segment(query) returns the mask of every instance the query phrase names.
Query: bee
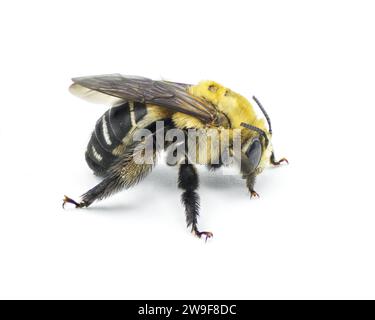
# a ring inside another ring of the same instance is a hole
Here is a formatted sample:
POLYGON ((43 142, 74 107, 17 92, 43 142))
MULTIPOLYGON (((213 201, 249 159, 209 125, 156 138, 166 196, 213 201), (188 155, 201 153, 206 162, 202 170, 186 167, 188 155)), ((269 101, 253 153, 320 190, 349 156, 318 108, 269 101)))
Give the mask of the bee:
POLYGON ((169 141, 163 133, 165 144, 161 146, 157 141, 159 130, 157 124, 162 122, 166 130, 177 129, 186 134, 191 130, 226 132, 229 140, 227 148, 213 147, 200 149, 195 145, 192 149, 189 143, 179 141, 180 154, 174 165, 179 165, 177 186, 182 190, 181 201, 185 208, 187 226, 196 237, 208 239, 213 236, 212 232, 198 230, 198 221, 200 200, 197 191, 200 183, 195 165, 206 165, 211 171, 227 164, 224 155, 224 148, 240 165, 239 172, 246 181, 246 185, 251 197, 259 197, 254 188, 256 178, 268 164, 277 166, 284 162, 289 163, 285 158, 276 161, 271 141, 272 133, 270 118, 259 101, 253 97, 264 116, 265 120, 258 117, 251 103, 241 95, 213 81, 203 81, 196 85, 185 84, 167 81, 155 81, 148 78, 112 74, 73 78, 70 90, 73 94, 91 101, 109 103, 111 107, 98 120, 87 147, 85 155, 87 164, 96 175, 104 177, 102 181, 82 195, 79 203, 65 195, 63 202, 63 208, 66 203, 72 203, 78 208, 88 207, 95 201, 101 200, 121 190, 132 187, 152 171, 155 162, 138 163, 135 159, 137 147, 151 140, 153 161, 161 150, 166 150, 174 144, 174 155, 176 150, 176 142, 169 141), (146 138, 134 140, 138 131, 147 129, 150 133, 146 138), (234 149, 235 141, 239 141, 239 148, 234 149))

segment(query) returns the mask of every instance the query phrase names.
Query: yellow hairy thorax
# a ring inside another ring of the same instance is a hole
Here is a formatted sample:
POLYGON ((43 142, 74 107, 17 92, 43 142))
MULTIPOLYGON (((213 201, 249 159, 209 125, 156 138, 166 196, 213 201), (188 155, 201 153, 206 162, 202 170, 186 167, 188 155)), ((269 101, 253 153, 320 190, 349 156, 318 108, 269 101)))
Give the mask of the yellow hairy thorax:
MULTIPOLYGON (((239 129, 242 141, 247 141, 258 134, 257 133, 242 127, 240 123, 244 122, 257 127, 263 130, 268 134, 268 132, 263 119, 258 118, 252 105, 246 98, 235 92, 211 80, 205 80, 196 85, 189 87, 189 93, 193 95, 209 102, 216 107, 217 110, 225 115, 229 120, 230 124, 229 133, 230 139, 233 139, 234 135, 233 129, 239 129)), ((210 128, 210 126, 203 123, 195 117, 177 112, 172 117, 174 123, 176 127, 185 129, 189 128, 206 129, 210 128)), ((270 152, 272 148, 271 143, 268 148, 263 153, 259 169, 260 172, 267 164, 270 152)), ((225 129, 223 128, 217 127, 219 131, 225 129)), ((208 153, 212 152, 211 149, 208 153)))
MULTIPOLYGON (((261 129, 266 130, 263 119, 258 119, 254 110, 253 107, 248 100, 239 94, 213 81, 207 80, 201 82, 197 85, 189 87, 189 93, 195 96, 203 99, 209 102, 216 107, 218 111, 224 114, 229 120, 231 129, 243 129, 240 122, 244 122, 256 126, 261 129)), ((180 113, 174 113, 173 120, 176 126, 180 128, 204 128, 205 126, 200 120, 192 116, 180 113)), ((247 130, 243 130, 245 135, 251 135, 251 132, 245 133, 247 130)))
POLYGON ((202 98, 212 103, 218 110, 226 115, 230 121, 232 129, 242 129, 241 122, 245 122, 251 124, 265 130, 265 125, 263 119, 258 119, 252 105, 250 103, 246 98, 235 92, 213 81, 208 80, 201 82, 197 85, 189 88, 190 93, 195 96, 202 98))

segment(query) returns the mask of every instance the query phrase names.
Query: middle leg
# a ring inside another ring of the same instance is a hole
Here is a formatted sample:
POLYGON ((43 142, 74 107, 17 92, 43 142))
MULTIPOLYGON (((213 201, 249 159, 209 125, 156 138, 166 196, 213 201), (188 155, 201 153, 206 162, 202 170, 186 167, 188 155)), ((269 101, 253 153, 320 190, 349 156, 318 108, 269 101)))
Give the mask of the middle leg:
POLYGON ((178 187, 185 191, 181 195, 181 200, 185 207, 187 227, 191 227, 191 231, 199 238, 205 236, 207 241, 207 239, 212 237, 214 235, 210 232, 206 231, 199 231, 197 225, 197 221, 199 214, 199 196, 196 191, 199 185, 199 181, 197 172, 193 164, 183 163, 185 164, 180 164, 179 170, 178 187))

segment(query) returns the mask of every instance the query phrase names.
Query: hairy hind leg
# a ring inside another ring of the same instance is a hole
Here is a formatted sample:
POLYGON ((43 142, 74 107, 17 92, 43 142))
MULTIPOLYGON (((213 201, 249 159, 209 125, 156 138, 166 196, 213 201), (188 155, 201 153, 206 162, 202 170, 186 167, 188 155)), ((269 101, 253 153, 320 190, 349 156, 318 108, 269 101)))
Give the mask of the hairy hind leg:
POLYGON ((70 203, 74 204, 77 208, 81 208, 90 206, 95 200, 100 200, 104 198, 108 197, 112 194, 121 189, 122 184, 126 183, 121 176, 112 176, 106 178, 101 182, 91 189, 89 190, 81 196, 81 201, 77 202, 71 198, 65 195, 63 201, 63 209, 66 203, 70 203))
MULTIPOLYGON (((65 196, 63 200, 63 208, 66 203, 72 203, 78 208, 88 207, 95 201, 104 199, 124 188, 126 189, 132 187, 144 178, 147 174, 151 172, 156 160, 156 152, 155 148, 152 157, 151 162, 137 163, 136 159, 137 153, 131 153, 130 151, 119 158, 109 170, 104 180, 81 196, 81 201, 77 202, 69 197, 65 196)), ((136 152, 142 152, 141 148, 136 152)))

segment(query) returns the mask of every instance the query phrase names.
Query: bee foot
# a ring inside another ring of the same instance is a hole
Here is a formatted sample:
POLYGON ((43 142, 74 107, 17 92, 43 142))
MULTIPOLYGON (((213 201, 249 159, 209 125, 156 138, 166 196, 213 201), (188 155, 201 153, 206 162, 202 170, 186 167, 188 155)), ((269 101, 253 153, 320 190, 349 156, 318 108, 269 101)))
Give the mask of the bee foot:
POLYGON ((212 238, 213 237, 213 233, 212 232, 204 231, 201 232, 197 230, 195 230, 194 233, 198 238, 202 238, 202 236, 205 236, 205 242, 207 242, 208 238, 212 238))
POLYGON ((258 193, 256 191, 252 190, 251 192, 250 190, 250 197, 253 198, 259 198, 260 197, 258 193))
POLYGON ((64 196, 62 207, 65 208, 65 204, 68 203, 74 204, 76 208, 82 208, 87 206, 87 203, 83 201, 79 203, 72 199, 66 196, 64 196))
POLYGON ((288 164, 289 164, 288 160, 285 158, 283 158, 278 161, 273 161, 272 164, 276 166, 278 166, 282 163, 284 162, 288 164))

